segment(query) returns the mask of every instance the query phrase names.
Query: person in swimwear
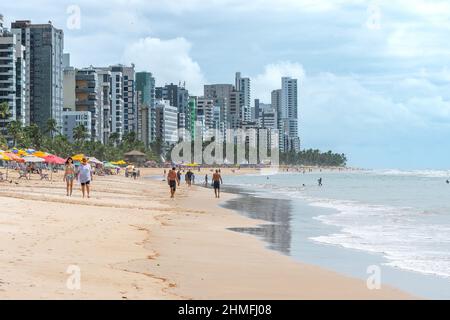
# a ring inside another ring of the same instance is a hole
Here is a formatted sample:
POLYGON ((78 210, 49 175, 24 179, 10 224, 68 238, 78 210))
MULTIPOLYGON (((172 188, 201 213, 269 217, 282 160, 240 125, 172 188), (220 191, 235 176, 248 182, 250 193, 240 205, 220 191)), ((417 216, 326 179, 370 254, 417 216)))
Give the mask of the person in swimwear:
POLYGON ((68 197, 72 196, 73 188, 73 184, 75 177, 75 167, 73 163, 73 159, 70 157, 66 160, 65 167, 65 171, 63 179, 66 183, 66 189, 67 195, 68 197))

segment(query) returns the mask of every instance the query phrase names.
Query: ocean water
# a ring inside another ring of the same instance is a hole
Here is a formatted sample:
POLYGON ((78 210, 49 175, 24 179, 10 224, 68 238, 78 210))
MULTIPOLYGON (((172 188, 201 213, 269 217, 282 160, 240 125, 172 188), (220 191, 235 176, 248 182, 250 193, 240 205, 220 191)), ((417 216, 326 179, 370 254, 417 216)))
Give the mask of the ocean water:
POLYGON ((320 265, 350 275, 362 278, 367 277, 367 265, 379 265, 383 270, 384 282, 425 298, 450 298, 450 185, 445 183, 450 177, 450 171, 415 171, 383 170, 377 171, 295 173, 269 175, 225 176, 225 184, 237 188, 246 195, 224 205, 252 217, 265 220, 271 224, 250 230, 235 230, 252 233, 263 238, 271 248, 303 261, 320 265), (319 187, 316 181, 323 178, 323 186, 319 187))

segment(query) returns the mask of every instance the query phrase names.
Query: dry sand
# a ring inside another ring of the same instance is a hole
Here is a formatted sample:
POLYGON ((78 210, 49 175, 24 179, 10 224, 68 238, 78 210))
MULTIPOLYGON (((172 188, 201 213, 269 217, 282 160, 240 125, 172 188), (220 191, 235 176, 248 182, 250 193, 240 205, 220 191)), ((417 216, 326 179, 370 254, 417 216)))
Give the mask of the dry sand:
MULTIPOLYGON (((364 281, 343 276, 316 266, 298 263, 287 257, 265 248, 264 243, 254 237, 227 230, 227 228, 254 226, 263 222, 248 219, 217 205, 231 196, 225 193, 220 201, 214 198, 212 191, 197 187, 188 188, 182 183, 175 200, 170 200, 167 182, 145 179, 134 181, 121 176, 96 177, 92 183, 92 199, 82 199, 77 184, 72 198, 66 197, 62 175, 55 176, 53 182, 39 181, 36 175, 31 181, 17 180, 13 173, 13 183, 0 182, 0 299, 407 299, 414 298, 393 288, 384 287, 380 290, 368 290, 364 281), (73 291, 67 287, 67 281, 71 275, 66 272, 70 266, 77 266, 81 272, 81 288, 73 291)), ((141 175, 156 174, 162 177, 163 169, 144 169, 141 175)), ((224 169, 225 176, 232 173, 224 169)), ((242 170, 238 174, 253 172, 242 170)))

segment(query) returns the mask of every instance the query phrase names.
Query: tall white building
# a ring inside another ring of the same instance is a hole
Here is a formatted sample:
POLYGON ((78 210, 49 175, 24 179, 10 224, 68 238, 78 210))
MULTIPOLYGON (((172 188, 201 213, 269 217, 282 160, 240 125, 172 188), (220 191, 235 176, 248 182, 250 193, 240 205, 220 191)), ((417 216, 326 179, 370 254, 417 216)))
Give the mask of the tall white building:
POLYGON ((138 124, 138 112, 135 85, 135 73, 134 64, 130 67, 119 65, 110 67, 111 77, 111 133, 118 133, 121 140, 125 134, 131 132, 137 132, 138 124))
POLYGON ((3 27, 3 16, 0 15, 0 102, 6 102, 9 106, 10 114, 9 119, 0 119, 0 130, 4 130, 8 122, 15 120, 21 121, 23 125, 29 125, 29 109, 26 103, 26 95, 25 81, 26 77, 25 60, 25 47, 21 44, 20 40, 14 32, 9 31, 3 27))
POLYGON ((293 79, 289 77, 283 77, 281 81, 282 85, 281 91, 274 91, 272 94, 272 105, 278 105, 278 116, 280 139, 280 147, 281 151, 288 151, 292 150, 297 152, 300 151, 300 141, 298 127, 298 88, 297 79, 293 79))
POLYGON ((166 100, 155 100, 155 110, 156 134, 157 138, 161 139, 166 144, 172 145, 178 142, 178 118, 177 114, 178 112, 178 108, 170 105, 170 101, 166 100))
POLYGON ((251 105, 251 82, 250 78, 242 78, 240 72, 237 72, 235 78, 235 85, 236 91, 239 91, 242 95, 241 117, 241 121, 249 122, 257 118, 256 117, 254 109, 251 105))

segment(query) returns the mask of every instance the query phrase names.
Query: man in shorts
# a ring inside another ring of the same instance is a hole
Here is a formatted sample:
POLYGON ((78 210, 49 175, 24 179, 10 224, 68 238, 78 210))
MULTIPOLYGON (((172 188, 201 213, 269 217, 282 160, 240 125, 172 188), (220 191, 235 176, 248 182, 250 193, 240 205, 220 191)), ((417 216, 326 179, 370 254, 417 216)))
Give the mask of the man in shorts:
POLYGON ((216 198, 220 198, 220 187, 223 182, 222 178, 219 172, 219 170, 215 170, 217 171, 214 173, 212 178, 215 195, 216 198))
POLYGON ((176 190, 177 185, 179 182, 178 177, 175 166, 172 170, 170 170, 167 176, 167 180, 170 188, 171 194, 171 198, 175 198, 174 197, 176 190))

